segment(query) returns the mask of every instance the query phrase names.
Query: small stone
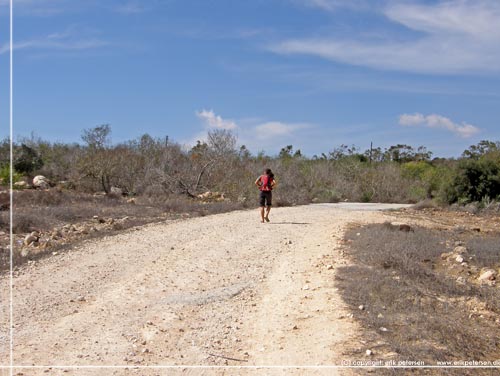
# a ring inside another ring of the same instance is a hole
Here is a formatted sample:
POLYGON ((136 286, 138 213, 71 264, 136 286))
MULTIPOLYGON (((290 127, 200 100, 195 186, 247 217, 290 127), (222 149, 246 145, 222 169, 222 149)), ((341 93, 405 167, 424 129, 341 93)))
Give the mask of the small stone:
POLYGON ((457 255, 455 259, 457 263, 462 263, 464 262, 464 258, 460 255, 457 255))
POLYGON ((380 327, 379 330, 382 332, 387 332, 388 330, 388 329, 384 327, 380 327))
POLYGON ((334 268, 333 265, 329 264, 326 266, 327 270, 332 270, 334 268))
POLYGON ((365 306, 364 305, 361 305, 357 308, 360 308, 358 309, 362 311, 365 310, 365 306))
POLYGON ((304 290, 309 290, 309 286, 307 285, 306 285, 301 289, 304 290))
POLYGON ((467 253, 467 248, 463 246, 459 246, 455 247, 455 248, 453 252, 456 254, 460 254, 467 253))
POLYGON ((24 240, 24 245, 27 246, 28 246, 38 241, 38 237, 35 236, 31 234, 30 234, 26 236, 24 240))
POLYGON ((368 356, 374 355, 373 354, 372 350, 368 349, 367 349, 365 353, 366 353, 367 357, 368 356))
POLYGON ((447 253, 442 253, 440 257, 441 257, 441 259, 445 260, 449 258, 453 253, 451 252, 445 252, 447 253))
POLYGON ((83 296, 78 296, 76 300, 82 302, 86 301, 85 297, 83 296))
POLYGON ((483 271, 481 275, 478 278, 479 281, 491 281, 495 280, 496 276, 496 272, 494 270, 490 269, 483 271))

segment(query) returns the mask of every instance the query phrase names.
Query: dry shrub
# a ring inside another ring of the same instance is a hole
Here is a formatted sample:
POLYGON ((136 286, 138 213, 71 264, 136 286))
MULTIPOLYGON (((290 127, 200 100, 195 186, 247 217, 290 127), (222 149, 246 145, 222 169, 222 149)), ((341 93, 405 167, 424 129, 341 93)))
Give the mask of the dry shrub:
POLYGON ((0 212, 0 230, 5 232, 9 232, 10 230, 10 223, 9 212, 7 212, 3 211, 5 212, 0 212))
POLYGON ((5 192, 0 192, 0 211, 8 211, 10 206, 10 197, 9 192, 3 191, 5 192))
POLYGON ((482 235, 479 237, 475 237, 471 239, 467 242, 467 248, 469 249, 469 253, 474 256, 474 262, 481 267, 489 267, 500 266, 500 240, 498 235, 482 235))
POLYGON ((36 219, 39 218, 28 214, 25 214, 14 211, 13 216, 13 233, 16 234, 27 233, 39 228, 38 225, 43 223, 36 219))
POLYGON ((435 200, 429 199, 425 199, 416 203, 412 208, 415 210, 420 210, 437 208, 438 206, 435 200))
MULTIPOLYGON (((447 251, 444 244, 446 239, 442 233, 415 227, 414 232, 402 232, 389 225, 370 225, 347 232, 346 238, 351 241, 350 249, 353 265, 341 268, 337 277, 343 298, 355 313, 355 317, 367 331, 364 335, 373 342, 366 344, 367 348, 381 342, 385 344, 376 350, 380 352, 396 352, 395 360, 406 360, 423 361, 430 365, 439 360, 493 360, 499 358, 500 329, 495 322, 469 315, 463 304, 474 299, 494 308, 500 299, 500 294, 497 288, 486 286, 462 285, 434 267, 441 262, 440 254, 447 251), (359 305, 365 305, 365 310, 358 310, 359 305), (387 328, 388 332, 381 332, 380 327, 387 328)), ((426 370, 415 370, 415 374, 425 374, 426 370)), ((474 374, 488 374, 474 369, 474 374)), ((383 371, 388 375, 392 371, 383 371)))

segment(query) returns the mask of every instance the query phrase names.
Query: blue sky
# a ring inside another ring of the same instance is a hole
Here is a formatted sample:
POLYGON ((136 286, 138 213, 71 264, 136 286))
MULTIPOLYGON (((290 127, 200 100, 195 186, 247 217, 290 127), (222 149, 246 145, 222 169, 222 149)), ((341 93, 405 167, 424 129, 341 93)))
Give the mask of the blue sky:
MULTIPOLYGON (((144 133, 162 137, 166 135, 186 145, 204 137, 209 129, 231 129, 254 153, 263 150, 272 154, 289 143, 310 155, 329 151, 341 144, 353 144, 367 149, 371 142, 383 148, 395 144, 425 145, 438 156, 458 156, 466 147, 483 139, 500 140, 500 4, 497 0, 418 1, 366 0, 46 0, 14 0, 15 136, 29 136, 31 132, 50 141, 79 142, 82 129, 105 123, 111 124, 113 141, 118 142, 137 137, 144 133)), ((1 136, 8 135, 8 0, 0 0, 0 106, 1 136)))

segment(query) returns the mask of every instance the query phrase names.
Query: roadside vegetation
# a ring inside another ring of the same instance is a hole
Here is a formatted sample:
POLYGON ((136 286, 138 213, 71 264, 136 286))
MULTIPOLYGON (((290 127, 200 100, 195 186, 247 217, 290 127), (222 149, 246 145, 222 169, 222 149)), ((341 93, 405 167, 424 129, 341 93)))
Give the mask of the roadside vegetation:
MULTIPOLYGON (((194 198, 207 191, 224 193, 224 199, 236 202, 254 201, 255 189, 252 182, 265 166, 276 171, 280 187, 276 192, 278 205, 304 204, 316 201, 329 202, 344 200, 367 202, 405 202, 416 203, 423 200, 432 200, 439 204, 467 204, 476 202, 483 206, 489 206, 500 197, 500 142, 484 141, 472 146, 457 159, 432 158, 433 153, 422 146, 396 145, 383 150, 379 147, 363 151, 354 146, 341 145, 328 153, 307 157, 290 145, 283 147, 278 155, 272 156, 261 153, 253 156, 245 146, 239 146, 235 135, 226 130, 209 131, 207 139, 188 149, 167 138, 154 138, 146 134, 134 140, 117 144, 111 143, 111 127, 107 124, 83 131, 81 144, 52 143, 33 136, 14 144, 14 180, 18 189, 33 186, 33 176, 44 175, 51 186, 84 193, 116 193, 131 197, 146 197, 159 202, 178 197, 194 198)), ((5 139, 0 145, 0 183, 6 186, 9 176, 9 144, 5 139)))
MULTIPOLYGON (((106 124, 82 131, 81 142, 73 144, 50 142, 34 136, 17 141, 14 146, 13 174, 14 188, 14 233, 20 237, 16 242, 23 243, 21 237, 33 232, 38 244, 44 233, 68 225, 98 220, 121 220, 121 228, 183 215, 203 215, 256 206, 256 189, 253 183, 256 177, 267 166, 275 171, 279 188, 275 191, 274 204, 280 206, 339 201, 416 203, 420 208, 451 205, 456 208, 476 212, 483 209, 500 212, 500 142, 482 141, 466 150, 459 159, 432 158, 432 152, 422 146, 396 145, 383 150, 379 147, 363 151, 354 146, 341 145, 326 153, 308 157, 291 145, 284 146, 278 155, 270 156, 262 152, 254 155, 243 145, 239 145, 234 134, 226 130, 210 131, 205 139, 189 149, 167 138, 154 138, 147 134, 129 141, 113 145, 111 127, 106 124)), ((9 224, 9 141, 5 140, 0 143, 0 245, 4 251, 9 224)), ((77 232, 89 232, 89 228, 80 228, 77 232)))
MULTIPOLYGON (((370 360, 421 361, 428 365, 437 365, 437 361, 492 361, 500 359, 500 291, 495 281, 500 265, 500 234, 479 234, 473 231, 443 231, 395 226, 388 223, 352 228, 345 236, 346 250, 352 263, 339 269, 337 282, 344 300, 352 310, 354 319, 358 321, 363 329, 364 348, 352 348, 352 357, 362 361, 370 360)), ((483 375, 493 374, 491 369, 449 370, 442 369, 440 374, 483 375)), ((426 374, 430 371, 413 369, 411 374, 426 374)), ((394 374, 395 370, 377 370, 382 374, 394 374)))

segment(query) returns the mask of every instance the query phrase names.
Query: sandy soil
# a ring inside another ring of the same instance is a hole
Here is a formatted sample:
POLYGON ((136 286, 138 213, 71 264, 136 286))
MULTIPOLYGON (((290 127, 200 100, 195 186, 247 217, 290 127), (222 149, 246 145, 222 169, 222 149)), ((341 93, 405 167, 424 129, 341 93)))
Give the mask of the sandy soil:
MULTIPOLYGON (((365 206, 311 205, 302 207, 273 209, 270 224, 260 224, 257 211, 245 211, 144 226, 107 238, 86 242, 72 250, 26 265, 14 273, 14 359, 16 375, 167 375, 314 374, 349 374, 346 370, 301 368, 293 366, 327 366, 341 363, 345 347, 360 339, 355 336, 359 332, 339 296, 334 281, 337 266, 346 263, 338 246, 345 226, 351 223, 384 222, 392 213, 372 211, 389 206, 365 206), (290 368, 207 368, 211 366, 286 366, 290 368), (177 368, 137 368, 150 365, 181 366, 177 368), (122 368, 85 368, 85 366, 118 366, 122 368)), ((8 330, 8 277, 3 275, 0 280, 2 294, 0 362, 9 363, 8 330)))

